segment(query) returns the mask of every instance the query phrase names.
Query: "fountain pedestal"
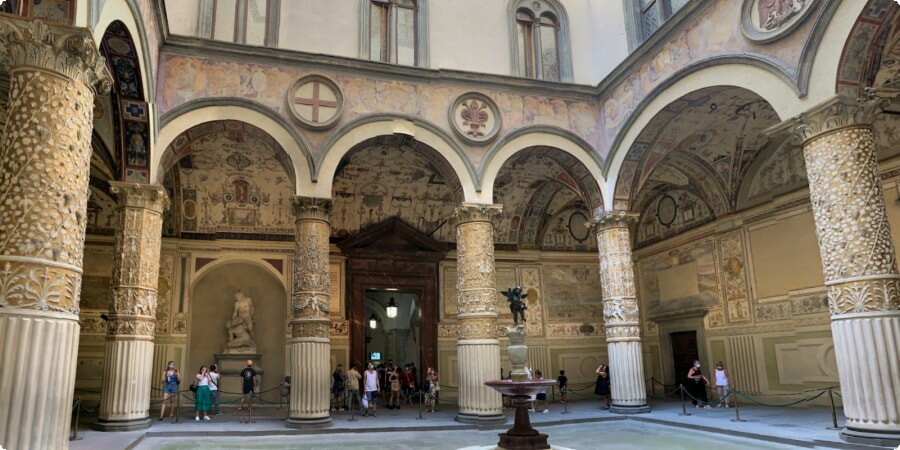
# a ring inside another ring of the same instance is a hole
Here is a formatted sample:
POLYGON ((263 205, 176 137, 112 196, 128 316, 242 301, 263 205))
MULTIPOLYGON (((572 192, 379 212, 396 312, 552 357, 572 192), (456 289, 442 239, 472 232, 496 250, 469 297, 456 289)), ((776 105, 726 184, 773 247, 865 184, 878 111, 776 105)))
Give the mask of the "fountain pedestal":
POLYGON ((499 435, 498 448, 506 450, 539 450, 552 448, 547 442, 548 435, 540 433, 531 426, 529 415, 529 403, 532 395, 542 392, 547 388, 556 384, 556 380, 531 380, 525 381, 497 380, 485 382, 485 384, 501 393, 512 397, 516 406, 514 426, 506 432, 499 435))

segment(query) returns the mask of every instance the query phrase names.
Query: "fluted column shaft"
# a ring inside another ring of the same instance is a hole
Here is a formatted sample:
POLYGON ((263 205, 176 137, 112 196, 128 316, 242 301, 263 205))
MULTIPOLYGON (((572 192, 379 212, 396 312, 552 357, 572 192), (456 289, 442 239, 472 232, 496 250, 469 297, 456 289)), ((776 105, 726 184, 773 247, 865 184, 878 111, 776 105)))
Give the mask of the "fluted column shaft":
POLYGON ((875 141, 871 123, 874 115, 881 110, 881 101, 871 96, 854 101, 838 96, 793 121, 795 135, 802 143, 809 181, 810 195, 832 319, 832 330, 847 428, 842 434, 845 440, 895 446, 900 444, 900 312, 900 282, 878 169, 875 141))
POLYGON ((330 199, 295 197, 293 203, 296 225, 295 248, 293 259, 291 310, 292 314, 291 374, 292 380, 290 403, 290 416, 287 422, 289 427, 325 427, 331 425, 330 411, 330 295, 329 254, 330 218, 333 204, 330 199))
POLYGON ((169 203, 166 192, 162 187, 132 183, 111 182, 111 192, 119 197, 117 211, 119 227, 116 231, 111 289, 111 298, 105 348, 105 359, 99 418, 93 427, 105 431, 129 431, 148 427, 150 423, 149 410, 151 378, 162 374, 152 374, 153 342, 156 317, 157 295, 163 214, 169 203))
POLYGON ((639 311, 634 280, 634 271, 629 227, 635 222, 636 215, 620 212, 608 212, 594 218, 591 224, 597 233, 603 301, 604 319, 606 327, 611 386, 611 412, 630 414, 650 412, 646 399, 640 332, 639 311))
POLYGON ((59 26, 49 27, 40 21, 0 13, 0 65, 10 73, 10 93, 7 112, 8 120, 0 136, 0 445, 10 449, 43 448, 66 449, 68 445, 78 343, 80 327, 78 321, 90 156, 90 140, 93 117, 94 85, 105 91, 109 89, 110 76, 87 29, 59 26))
POLYGON ((464 204, 455 210, 457 237, 457 257, 458 275, 457 279, 458 305, 458 375, 459 393, 457 421, 480 423, 505 420, 502 411, 501 395, 483 384, 484 382, 496 379, 500 371, 500 347, 499 343, 496 304, 497 295, 495 277, 492 218, 499 216, 502 208, 498 205, 464 204))

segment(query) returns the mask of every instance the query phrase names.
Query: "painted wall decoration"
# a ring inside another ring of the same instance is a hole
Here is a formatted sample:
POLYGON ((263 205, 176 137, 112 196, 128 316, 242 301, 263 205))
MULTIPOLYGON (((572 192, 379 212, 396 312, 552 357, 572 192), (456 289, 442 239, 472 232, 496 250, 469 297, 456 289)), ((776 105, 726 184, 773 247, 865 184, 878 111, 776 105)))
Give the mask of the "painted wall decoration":
POLYGON ((614 196, 616 208, 642 211, 658 191, 675 188, 691 191, 703 199, 716 216, 735 209, 742 181, 765 142, 762 130, 781 121, 770 105, 755 94, 740 88, 726 87, 713 87, 696 91, 677 100, 656 115, 638 137, 626 155, 626 162, 621 169, 614 196))
POLYGON ((500 130, 502 121, 497 106, 491 99, 484 95, 472 92, 464 94, 456 99, 449 110, 449 121, 454 131, 465 141, 475 144, 484 144, 496 137, 500 130))
MULTIPOLYGON (((893 25, 900 11, 893 0, 870 0, 853 27, 848 38, 845 42, 836 82, 836 93, 855 98, 860 96, 864 87, 875 86, 876 74, 881 69, 884 52, 891 53, 889 35, 898 31, 893 29, 893 25), (869 55, 863 59, 859 55, 869 55)), ((890 55, 886 60, 891 60, 890 55)))
POLYGON ((543 297, 545 301, 547 318, 548 322, 578 322, 576 323, 603 321, 603 313, 600 280, 596 266, 566 266, 544 265, 543 270, 545 289, 543 297))
POLYGON ((744 323, 752 321, 750 300, 750 294, 747 276, 747 261, 742 232, 736 231, 718 237, 718 248, 720 252, 719 264, 725 301, 725 306, 727 310, 727 319, 729 323, 744 323))
POLYGON ((653 201, 649 202, 641 213, 635 237, 635 242, 638 247, 654 243, 715 220, 714 213, 705 200, 694 193, 686 190, 674 189, 661 192, 653 201))
POLYGON ((801 147, 791 142, 787 141, 755 164, 756 167, 749 172, 743 189, 745 198, 739 199, 738 208, 745 208, 760 204, 773 198, 778 195, 798 189, 808 185, 806 170, 801 147))
POLYGON ((745 0, 741 18, 742 24, 742 30, 748 39, 764 43, 768 43, 780 38, 793 31, 808 15, 815 0, 745 0))
POLYGON ((655 255, 641 260, 638 266, 640 271, 641 291, 643 298, 643 307, 646 311, 646 317, 654 319, 660 316, 696 310, 704 310, 719 305, 719 288, 716 264, 715 245, 713 241, 700 241, 670 252, 655 255))
POLYGON ((409 145, 419 145, 413 140, 402 138, 387 137, 376 142, 361 145, 362 149, 352 153, 343 160, 334 179, 332 197, 335 201, 332 216, 332 235, 339 237, 347 236, 390 217, 397 216, 420 231, 444 242, 454 242, 456 238, 455 228, 448 223, 448 219, 459 204, 461 187, 446 162, 422 148, 414 148, 409 145))
POLYGON ((547 218, 544 225, 540 248, 549 251, 591 251, 596 250, 596 240, 586 224, 590 219, 588 210, 580 203, 575 203, 565 208, 561 211, 547 218))
MULTIPOLYGON (((288 102, 293 116, 302 125, 314 129, 323 129, 334 125, 338 120, 343 110, 344 98, 338 86, 331 80, 326 77, 318 75, 310 75, 297 80, 289 91, 288 102)), ((252 83, 264 86, 265 82, 263 72, 256 72, 252 75, 258 79, 252 83)))
POLYGON ((53 22, 73 25, 75 18, 76 0, 27 0, 22 3, 24 8, 23 12, 26 17, 31 17, 38 18, 46 22, 53 22))
POLYGON ((118 224, 118 216, 115 212, 117 206, 117 202, 110 192, 95 183, 90 186, 91 195, 87 206, 86 227, 87 233, 98 234, 111 234, 116 228, 118 224))
POLYGON ((256 127, 237 121, 217 121, 196 126, 177 138, 166 152, 166 183, 176 194, 180 223, 178 228, 182 232, 213 234, 226 232, 293 235, 294 222, 290 207, 294 183, 292 168, 285 153, 271 136, 256 127))
POLYGON ((149 183, 150 145, 149 109, 144 97, 144 87, 136 47, 129 31, 121 21, 114 21, 105 31, 101 44, 101 51, 106 59, 115 80, 111 96, 112 109, 115 118, 114 122, 117 138, 117 159, 120 165, 118 179, 140 183, 149 183))
POLYGON ((160 264, 157 291, 156 327, 155 334, 160 335, 169 334, 171 330, 171 326, 172 312, 174 308, 174 304, 176 285, 176 275, 175 271, 177 255, 174 253, 163 252, 160 257, 160 264))

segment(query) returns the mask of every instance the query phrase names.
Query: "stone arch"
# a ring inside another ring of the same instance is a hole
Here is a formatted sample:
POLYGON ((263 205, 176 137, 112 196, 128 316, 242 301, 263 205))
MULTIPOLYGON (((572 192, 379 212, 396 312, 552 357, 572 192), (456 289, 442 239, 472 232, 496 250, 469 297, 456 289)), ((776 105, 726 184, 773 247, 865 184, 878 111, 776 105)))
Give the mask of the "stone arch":
MULTIPOLYGON (((771 69, 765 69, 757 63, 749 63, 746 58, 735 57, 726 59, 719 63, 699 63, 686 68, 658 87, 639 104, 624 123, 611 147, 604 173, 606 185, 604 192, 608 194, 606 198, 612 199, 627 152, 634 144, 639 135, 662 110, 680 98, 698 90, 718 86, 734 86, 750 91, 770 104, 778 116, 782 118, 792 117, 801 113, 808 107, 809 100, 799 98, 794 86, 771 69)), ((609 203, 611 208, 617 209, 621 206, 609 203)))
POLYGON ((447 133, 431 123, 410 117, 399 115, 383 115, 379 114, 360 118, 343 125, 323 145, 323 150, 315 165, 315 183, 307 195, 314 197, 331 198, 333 183, 340 161, 359 144, 373 138, 395 135, 406 135, 430 147, 449 164, 462 188, 464 201, 474 201, 477 197, 477 190, 475 170, 464 151, 447 133))
POLYGON ((865 88, 875 85, 875 77, 879 70, 885 50, 890 51, 892 46, 897 46, 898 28, 900 13, 893 2, 881 0, 869 0, 858 14, 854 11, 852 23, 848 20, 842 21, 837 28, 849 28, 843 36, 835 36, 831 39, 841 38, 840 44, 843 50, 838 57, 837 52, 832 52, 817 59, 836 67, 833 88, 835 93, 854 98, 860 96, 865 88))
POLYGON ((480 190, 478 197, 472 201, 483 203, 492 203, 494 195, 494 184, 504 163, 521 151, 537 147, 549 147, 561 150, 575 158, 588 170, 599 191, 599 204, 591 205, 594 209, 603 209, 607 204, 608 194, 604 187, 605 181, 602 171, 603 162, 591 145, 576 135, 566 130, 550 126, 531 126, 516 130, 504 136, 493 145, 484 157, 480 166, 478 179, 480 190))
POLYGON ((276 268, 262 260, 262 258, 258 259, 251 258, 241 255, 225 255, 207 264, 196 270, 191 278, 190 293, 196 284, 212 271, 220 267, 231 264, 242 263, 256 266, 264 270, 269 273, 282 284, 283 284, 287 295, 291 294, 289 285, 285 281, 285 275, 279 272, 276 268))
MULTIPOLYGON (((135 4, 135 0, 107 0, 96 14, 96 18, 87 18, 96 36, 101 32, 105 32, 114 21, 121 21, 130 32, 136 48, 141 49, 137 53, 139 64, 142 69, 144 84, 144 98, 153 100, 155 91, 155 73, 156 69, 149 44, 148 32, 141 17, 139 8, 135 4)), ((156 124, 153 123, 154 136, 156 131, 156 124)), ((98 40, 96 44, 100 47, 102 41, 98 40)), ((95 4, 100 2, 91 2, 95 4)))
POLYGON ((182 105, 167 112, 160 120, 161 126, 158 142, 160 148, 166 148, 165 152, 159 152, 153 157, 151 165, 151 180, 160 185, 164 172, 162 163, 173 156, 168 149, 178 136, 192 128, 203 123, 222 120, 243 122, 254 126, 268 133, 280 146, 290 159, 295 177, 295 194, 307 193, 312 190, 312 176, 314 164, 307 141, 298 133, 281 117, 272 111, 256 103, 247 100, 230 98, 230 99, 197 100, 182 105))

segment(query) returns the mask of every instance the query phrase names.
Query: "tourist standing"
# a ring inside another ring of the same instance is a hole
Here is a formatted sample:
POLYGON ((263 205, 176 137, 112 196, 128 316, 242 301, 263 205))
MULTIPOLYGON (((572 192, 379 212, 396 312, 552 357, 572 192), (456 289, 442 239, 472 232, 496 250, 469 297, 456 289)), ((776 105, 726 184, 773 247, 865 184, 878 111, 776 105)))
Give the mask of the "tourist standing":
POLYGON ((720 360, 717 364, 715 374, 716 386, 718 393, 719 402, 717 406, 718 407, 730 408, 730 399, 728 399, 730 382, 730 375, 723 363, 720 360))
POLYGON ((358 402, 360 401, 359 390, 359 384, 361 379, 361 375, 358 371, 355 364, 350 366, 350 369, 347 373, 346 381, 347 393, 347 406, 349 410, 354 408, 353 402, 354 398, 358 402))
POLYGON ((388 408, 393 409, 400 409, 400 382, 399 367, 391 367, 388 377, 388 381, 390 386, 390 394, 388 408))
POLYGON ((255 388, 258 382, 257 377, 257 372, 253 369, 253 360, 247 360, 247 367, 240 372, 240 375, 242 379, 242 397, 239 403, 238 411, 242 411, 244 402, 250 396, 248 408, 252 411, 252 396, 255 388))
POLYGON ((435 407, 436 397, 439 387, 437 378, 437 374, 430 366, 426 371, 425 377, 423 381, 423 390, 425 398, 425 412, 435 412, 435 407))
POLYGON ((169 361, 166 369, 163 374, 163 388, 164 395, 161 407, 159 420, 162 421, 165 415, 166 404, 169 404, 170 408, 170 418, 174 418, 176 403, 178 392, 178 387, 181 382, 181 375, 175 367, 175 361, 169 361))
POLYGON ((597 377, 594 394, 600 396, 604 402, 604 407, 601 409, 610 410, 610 404, 611 388, 610 390, 611 381, 609 369, 609 366, 601 363, 596 370, 597 377))
MULTIPOLYGON (((547 398, 546 389, 536 394, 536 399, 535 404, 540 403, 541 407, 539 408, 533 406, 532 409, 541 409, 541 412, 545 414, 549 412, 549 410, 547 407, 547 398)), ((535 375, 537 380, 544 380, 541 370, 536 370, 535 375)))
POLYGON ((218 366, 214 364, 210 367, 209 376, 209 390, 210 388, 211 401, 215 416, 216 415, 220 415, 220 409, 218 383, 220 376, 218 370, 218 366))
POLYGON ((559 375, 557 380, 560 393, 560 403, 566 403, 567 385, 567 378, 565 374, 565 370, 560 370, 559 375))
POLYGON ((333 380, 331 389, 332 397, 332 406, 331 411, 343 410, 341 399, 344 392, 345 379, 342 364, 338 364, 332 375, 333 380))
POLYGON ((209 384, 210 378, 207 366, 201 366, 201 367, 198 373, 195 377, 197 385, 197 389, 195 393, 195 421, 199 421, 202 415, 204 420, 211 420, 208 414, 210 407, 210 391, 209 384))
POLYGON ((377 408, 375 403, 375 399, 380 389, 379 374, 375 371, 373 363, 369 363, 366 371, 364 375, 364 382, 365 396, 363 399, 363 405, 366 410, 364 415, 368 416, 371 409, 372 416, 377 416, 377 408))
POLYGON ((701 365, 699 360, 694 360, 693 365, 690 369, 687 375, 688 380, 687 383, 689 387, 688 391, 691 396, 691 401, 695 408, 703 407, 704 408, 710 408, 706 391, 706 387, 709 383, 709 381, 703 374, 701 370, 701 365))

